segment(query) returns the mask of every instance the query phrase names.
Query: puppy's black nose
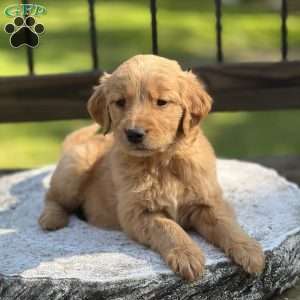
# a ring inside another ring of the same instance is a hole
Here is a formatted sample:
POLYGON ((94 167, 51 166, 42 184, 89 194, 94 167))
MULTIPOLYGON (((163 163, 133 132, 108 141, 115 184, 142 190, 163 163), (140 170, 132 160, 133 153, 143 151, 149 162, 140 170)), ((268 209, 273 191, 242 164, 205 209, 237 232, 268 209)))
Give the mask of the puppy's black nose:
POLYGON ((142 142, 145 135, 145 133, 144 129, 140 128, 131 128, 133 129, 129 129, 125 130, 126 135, 129 142, 136 144, 140 143, 142 142))

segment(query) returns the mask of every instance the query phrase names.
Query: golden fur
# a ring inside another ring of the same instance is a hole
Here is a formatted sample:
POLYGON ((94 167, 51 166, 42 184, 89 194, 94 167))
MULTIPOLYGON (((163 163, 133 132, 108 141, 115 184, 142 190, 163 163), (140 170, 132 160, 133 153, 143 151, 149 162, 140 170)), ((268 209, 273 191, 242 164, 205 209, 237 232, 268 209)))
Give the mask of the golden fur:
POLYGON ((102 126, 103 130, 110 133, 106 135, 96 134, 99 126, 93 125, 73 133, 66 138, 63 147, 63 154, 52 177, 45 201, 45 207, 39 220, 41 227, 48 230, 58 229, 67 225, 70 214, 79 207, 83 210, 88 222, 96 226, 123 230, 133 239, 159 252, 172 270, 188 280, 194 280, 202 274, 204 269, 204 254, 184 229, 194 229, 208 241, 219 247, 237 263, 250 273, 262 272, 264 265, 264 256, 260 245, 246 234, 236 222, 233 211, 223 198, 216 174, 216 159, 212 148, 199 127, 200 120, 207 115, 211 108, 212 100, 195 76, 190 72, 184 72, 176 62, 153 55, 138 55, 125 62, 110 75, 105 74, 88 103, 88 110, 94 120, 102 126), (125 130, 136 127, 143 128, 146 134, 142 144, 131 144, 126 138, 125 130))

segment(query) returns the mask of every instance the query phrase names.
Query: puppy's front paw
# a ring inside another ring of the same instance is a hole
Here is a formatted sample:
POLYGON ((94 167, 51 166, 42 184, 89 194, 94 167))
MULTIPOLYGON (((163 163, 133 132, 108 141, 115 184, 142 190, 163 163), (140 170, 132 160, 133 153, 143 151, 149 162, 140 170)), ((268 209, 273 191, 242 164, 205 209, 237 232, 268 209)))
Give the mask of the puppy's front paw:
POLYGON ((46 207, 41 215, 39 219, 39 223, 42 229, 47 230, 56 230, 64 227, 68 224, 69 216, 65 211, 61 210, 53 210, 49 208, 46 207))
POLYGON ((192 247, 178 247, 171 250, 167 256, 166 260, 171 269, 185 279, 189 281, 193 281, 202 275, 204 271, 205 264, 205 260, 203 255, 200 249, 192 247))
POLYGON ((232 248, 230 252, 231 252, 230 255, 235 262, 243 267, 244 270, 249 273, 260 273, 263 271, 265 264, 265 257, 262 249, 260 245, 256 240, 250 239, 249 240, 242 243, 238 244, 232 248))

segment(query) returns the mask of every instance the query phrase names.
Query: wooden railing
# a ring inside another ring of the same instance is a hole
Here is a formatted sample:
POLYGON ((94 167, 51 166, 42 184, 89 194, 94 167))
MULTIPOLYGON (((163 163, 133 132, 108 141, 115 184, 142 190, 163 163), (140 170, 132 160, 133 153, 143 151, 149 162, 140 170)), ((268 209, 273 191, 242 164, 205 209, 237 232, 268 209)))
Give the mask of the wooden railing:
MULTIPOLYGON (((192 69, 205 83, 214 100, 214 111, 268 110, 279 109, 291 109, 300 108, 300 61, 288 62, 288 40, 287 19, 288 13, 287 0, 281 0, 281 53, 282 61, 275 63, 250 63, 228 64, 224 62, 225 55, 222 46, 222 0, 215 0, 216 32, 216 64, 207 66, 196 66, 192 69)), ((93 65, 90 71, 83 73, 78 73, 47 75, 34 75, 34 50, 28 47, 27 58, 29 75, 13 77, 0 77, 0 122, 36 121, 84 118, 88 116, 85 108, 86 102, 92 91, 92 87, 96 84, 102 73, 99 63, 97 47, 97 34, 95 16, 95 0, 88 0, 89 9, 91 54, 93 65)), ((152 50, 153 54, 159 54, 157 19, 157 5, 156 0, 150 0, 149 7, 151 18, 152 42, 152 50)))

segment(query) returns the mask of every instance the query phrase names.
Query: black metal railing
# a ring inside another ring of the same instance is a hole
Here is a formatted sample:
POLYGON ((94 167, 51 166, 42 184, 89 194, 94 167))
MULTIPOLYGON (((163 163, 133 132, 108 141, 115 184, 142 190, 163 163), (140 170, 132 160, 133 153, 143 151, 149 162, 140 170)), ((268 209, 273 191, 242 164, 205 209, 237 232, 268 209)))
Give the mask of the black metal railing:
MULTIPOLYGON (((241 63, 225 63, 222 35, 222 17, 223 11, 222 0, 214 0, 215 8, 216 54, 217 64, 202 66, 191 66, 192 71, 201 78, 214 100, 213 111, 246 111, 292 109, 300 109, 300 61, 288 61, 288 30, 287 26, 288 10, 288 0, 281 0, 280 20, 278 34, 281 34, 281 62, 241 63)), ((99 78, 102 74, 100 57, 98 50, 95 5, 96 0, 86 0, 89 10, 90 51, 92 64, 91 69, 86 72, 46 75, 28 76, 0 77, 0 122, 13 122, 59 120, 87 118, 86 102, 92 92, 92 87, 99 82, 99 78)), ((149 12, 151 28, 152 54, 159 54, 158 27, 157 12, 159 8, 156 0, 149 0, 149 12)), ((34 75, 34 53, 32 48, 27 47, 27 62, 29 74, 34 75)), ((28 0, 18 0, 25 4, 28 0)))
POLYGON ((216 26, 216 50, 217 48, 216 55, 217 61, 221 63, 221 61, 222 63, 224 58, 222 46, 222 19, 221 21, 222 15, 222 1, 220 0, 215 0, 215 8, 216 26))
MULTIPOLYGON (((99 69, 98 43, 97 40, 96 17, 95 16, 95 0, 87 0, 89 8, 89 30, 90 36, 92 65, 92 69, 95 70, 99 69)), ((222 0, 215 0, 214 3, 215 3, 216 37, 216 61, 220 63, 224 62, 224 54, 222 44, 222 0)), ((288 7, 288 0, 281 0, 281 9, 280 13, 281 17, 281 55, 282 61, 286 61, 288 58, 288 31, 287 27, 288 7)), ((159 53, 158 38, 157 13, 157 0, 149 0, 150 2, 151 27, 152 47, 152 53, 157 55, 159 53)), ((27 62, 29 74, 34 74, 34 58, 33 49, 27 46, 27 62)), ((25 5, 28 1, 26 0, 21 0, 25 5)))
MULTIPOLYGON (((34 57, 33 50, 30 46, 26 47, 27 61, 28 71, 30 75, 33 75, 34 73, 34 57)), ((26 39, 29 43, 27 44, 31 44, 29 40, 30 40, 30 34, 29 36, 28 31, 26 31, 27 35, 26 34, 26 39)), ((22 0, 23 5, 24 4, 26 4, 29 2, 26 0, 22 0)))
POLYGON ((157 9, 156 0, 150 0, 151 21, 152 37, 152 53, 156 55, 158 55, 158 39, 157 34, 157 9))
POLYGON ((282 60, 285 61, 287 60, 288 50, 288 33, 287 26, 288 8, 288 0, 281 0, 281 52, 282 60))
POLYGON ((88 0, 89 8, 89 19, 90 29, 91 49, 91 53, 93 65, 93 69, 96 70, 98 69, 99 65, 98 55, 98 51, 97 34, 95 20, 95 0, 88 0))

